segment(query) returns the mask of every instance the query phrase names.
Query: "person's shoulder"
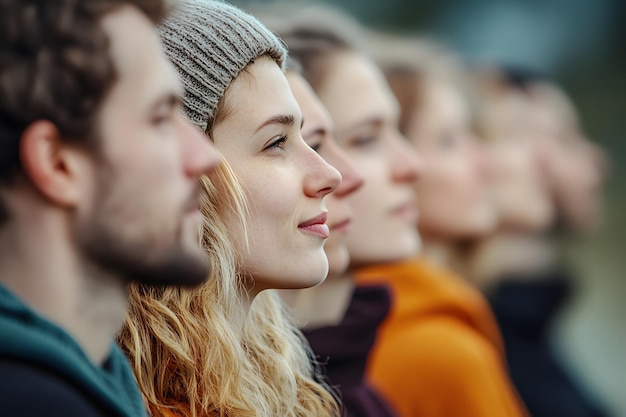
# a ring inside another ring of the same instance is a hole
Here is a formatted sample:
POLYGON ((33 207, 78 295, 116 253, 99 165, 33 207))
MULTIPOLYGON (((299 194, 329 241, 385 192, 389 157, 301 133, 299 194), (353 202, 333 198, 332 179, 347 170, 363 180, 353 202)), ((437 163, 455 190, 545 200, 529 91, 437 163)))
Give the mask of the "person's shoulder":
POLYGON ((0 415, 9 417, 52 416, 103 417, 104 415, 78 388, 72 385, 67 381, 51 372, 27 363, 5 359, 0 359, 0 415))
POLYGON ((420 368, 427 367, 439 370, 447 367, 452 373, 464 372, 469 368, 480 367, 484 361, 500 360, 498 351, 491 341, 480 332, 453 317, 439 316, 433 316, 427 319, 405 324, 402 329, 386 336, 386 340, 379 340, 379 343, 389 356, 395 358, 398 362, 409 366, 418 364, 420 368))
POLYGON ((491 341, 475 330, 455 320, 444 317, 434 317, 434 319, 408 326, 402 334, 398 334, 380 348, 377 365, 404 380, 410 380, 413 386, 428 387, 429 392, 437 391, 439 386, 441 391, 462 389, 479 381, 491 381, 498 378, 504 371, 504 359, 491 341))
POLYGON ((419 340, 419 350, 425 354, 434 354, 443 358, 453 367, 461 366, 462 367, 478 362, 487 357, 497 356, 498 352, 489 339, 474 328, 453 318, 443 317, 437 317, 423 323, 419 327, 415 329, 413 337, 419 340))

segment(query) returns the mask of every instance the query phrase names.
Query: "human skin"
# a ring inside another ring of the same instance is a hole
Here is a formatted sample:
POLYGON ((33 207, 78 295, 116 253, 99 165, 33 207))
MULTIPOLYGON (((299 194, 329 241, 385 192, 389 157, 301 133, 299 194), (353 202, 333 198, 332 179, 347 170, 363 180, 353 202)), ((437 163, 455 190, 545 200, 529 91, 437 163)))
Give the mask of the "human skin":
POLYGON ((138 9, 128 6, 118 8, 104 17, 100 23, 109 39, 111 59, 116 72, 116 80, 99 106, 93 141, 89 147, 65 140, 56 125, 46 120, 36 120, 27 127, 20 138, 20 155, 24 169, 14 187, 2 188, 2 198, 11 213, 10 223, 4 226, 0 235, 2 283, 25 303, 72 335, 94 363, 101 363, 109 353, 112 341, 126 314, 127 283, 132 281, 150 284, 196 284, 209 278, 210 267, 197 239, 199 224, 199 177, 214 170, 220 162, 219 154, 203 134, 191 125, 179 112, 182 88, 174 71, 164 55, 153 25, 138 9))
POLYGON ((527 97, 520 92, 506 89, 488 101, 484 115, 485 153, 492 171, 489 184, 499 217, 499 229, 527 232, 538 232, 546 230, 554 219, 555 209, 551 198, 549 186, 542 174, 542 166, 546 157, 545 150, 530 129, 531 111, 531 104, 527 97))
POLYGON ((550 185, 556 207, 559 214, 560 226, 571 232, 578 233, 590 232, 597 228, 602 216, 603 199, 602 188, 607 176, 607 159, 603 150, 583 134, 577 112, 571 100, 555 86, 539 82, 531 87, 530 92, 532 103, 533 133, 549 155, 544 165, 544 173, 546 180, 550 185))
POLYGON ((292 71, 288 71, 287 78, 290 86, 304 117, 302 133, 305 142, 319 153, 322 158, 339 171, 342 176, 341 185, 333 192, 327 196, 325 201, 328 209, 328 220, 330 235, 324 246, 329 264, 329 278, 345 272, 349 264, 349 254, 345 239, 350 229, 352 217, 352 210, 347 198, 362 186, 364 174, 348 156, 339 147, 334 137, 334 126, 330 116, 315 94, 310 86, 302 76, 292 71))
POLYGON ((247 241, 240 236, 237 240, 238 253, 242 254, 243 272, 253 280, 253 285, 249 290, 252 296, 265 289, 307 288, 323 281, 328 273, 328 263, 324 250, 324 243, 329 235, 324 198, 341 184, 341 175, 325 161, 303 140, 301 133, 302 115, 283 72, 273 60, 263 57, 256 60, 230 84, 225 96, 227 106, 232 110, 226 118, 215 126, 212 135, 215 145, 229 164, 243 186, 251 210, 247 226, 247 241))
POLYGON ((420 246, 420 239, 416 230, 417 214, 416 198, 412 183, 417 180, 421 169, 421 161, 415 150, 398 131, 399 107, 379 68, 367 58, 352 52, 339 52, 329 59, 329 70, 317 91, 319 98, 328 110, 335 124, 337 141, 347 154, 365 174, 363 187, 352 195, 349 200, 354 212, 352 227, 347 237, 347 242, 350 254, 351 267, 372 263, 387 262, 406 258, 415 254, 420 246))
POLYGON ((424 85, 420 91, 420 105, 415 107, 407 127, 406 136, 416 148, 424 161, 424 169, 419 181, 415 182, 420 216, 418 227, 426 245, 429 240, 444 244, 477 237, 492 231, 496 225, 497 218, 494 205, 488 194, 489 166, 482 147, 471 128, 469 105, 459 89, 445 80, 432 80, 424 85))

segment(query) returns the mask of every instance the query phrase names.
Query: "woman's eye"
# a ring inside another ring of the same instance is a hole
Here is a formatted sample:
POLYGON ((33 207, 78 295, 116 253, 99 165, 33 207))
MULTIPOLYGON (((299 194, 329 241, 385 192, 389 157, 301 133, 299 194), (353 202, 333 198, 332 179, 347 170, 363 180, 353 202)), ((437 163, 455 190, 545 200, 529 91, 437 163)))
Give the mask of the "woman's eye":
POLYGON ((366 135, 366 136, 357 137, 352 141, 352 145, 355 146, 360 147, 367 146, 374 143, 376 141, 376 137, 370 135, 366 135))
POLYGON ((264 150, 279 149, 284 149, 285 142, 287 141, 287 136, 285 135, 286 136, 281 136, 279 137, 264 148, 264 150))
POLYGON ((440 136, 438 142, 441 148, 448 149, 455 148, 458 144, 459 146, 459 141, 456 135, 451 133, 445 133, 440 136))
POLYGON ((169 121, 170 117, 170 115, 168 114, 158 114, 160 115, 155 115, 152 119, 152 123, 155 125, 160 125, 169 121))
POLYGON ((319 153, 319 151, 321 147, 321 143, 319 142, 317 143, 309 144, 309 147, 315 151, 315 152, 319 153))

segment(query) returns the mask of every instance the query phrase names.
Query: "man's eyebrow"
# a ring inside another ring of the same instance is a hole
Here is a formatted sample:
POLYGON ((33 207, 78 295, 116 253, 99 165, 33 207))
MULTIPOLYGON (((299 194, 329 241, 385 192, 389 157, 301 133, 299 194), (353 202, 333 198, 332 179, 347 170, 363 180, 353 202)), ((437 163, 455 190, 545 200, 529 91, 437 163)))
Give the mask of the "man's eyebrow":
POLYGON ((271 117, 264 122, 257 128, 255 133, 267 126, 277 124, 279 125, 292 126, 295 124, 295 116, 291 114, 282 114, 280 115, 276 115, 271 117))

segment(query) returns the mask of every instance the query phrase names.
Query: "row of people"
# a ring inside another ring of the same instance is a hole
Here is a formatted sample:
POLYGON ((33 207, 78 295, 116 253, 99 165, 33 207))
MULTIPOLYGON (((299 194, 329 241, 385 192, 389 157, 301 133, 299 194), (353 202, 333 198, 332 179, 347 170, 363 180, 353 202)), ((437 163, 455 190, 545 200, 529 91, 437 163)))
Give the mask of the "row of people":
MULTIPOLYGON (((568 145, 577 157, 559 158, 549 121, 532 125, 549 139, 516 123, 531 120, 530 96, 564 99, 552 86, 510 87, 504 74, 487 74, 472 85, 454 56, 417 42, 376 38, 367 43, 356 22, 329 12, 278 10, 260 13, 268 27, 234 6, 214 0, 185 0, 168 12, 166 2, 127 0, 31 2, 13 0, 1 5, 2 56, 0 102, 3 148, 2 224, 0 263, 0 379, 3 408, 10 415, 82 415, 156 416, 330 416, 346 414, 357 416, 524 416, 528 411, 510 380, 499 330, 486 300, 477 289, 450 271, 454 269, 490 294, 500 294, 496 279, 532 264, 550 271, 554 261, 538 236, 552 221, 551 191, 562 202, 564 221, 595 219, 595 206, 581 212, 578 194, 565 184, 574 165, 588 169, 588 192, 598 191, 600 156, 584 138, 570 135, 576 128, 570 108, 564 105, 568 145), (545 189, 540 172, 551 174, 553 190, 545 189), (478 130, 487 140, 482 144, 473 134, 478 130), (465 90, 473 85, 483 96, 465 90)), ((543 407, 518 387, 533 416, 543 407)), ((560 394, 578 395, 565 377, 560 394)), ((578 396, 580 416, 593 409, 578 396)))

